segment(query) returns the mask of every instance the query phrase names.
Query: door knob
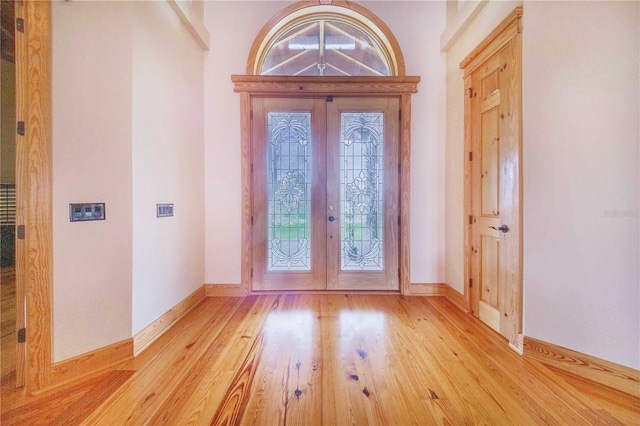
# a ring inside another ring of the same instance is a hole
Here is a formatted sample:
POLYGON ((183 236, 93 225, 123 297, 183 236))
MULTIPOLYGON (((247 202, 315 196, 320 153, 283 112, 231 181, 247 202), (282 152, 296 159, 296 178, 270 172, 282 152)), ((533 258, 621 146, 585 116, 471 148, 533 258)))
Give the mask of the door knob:
POLYGON ((504 224, 497 228, 493 226, 490 226, 489 228, 500 231, 504 233, 510 232, 508 231, 510 230, 509 227, 505 224, 504 224))
POLYGON ((333 216, 329 216, 328 219, 331 223, 332 222, 336 220, 337 219, 333 216))

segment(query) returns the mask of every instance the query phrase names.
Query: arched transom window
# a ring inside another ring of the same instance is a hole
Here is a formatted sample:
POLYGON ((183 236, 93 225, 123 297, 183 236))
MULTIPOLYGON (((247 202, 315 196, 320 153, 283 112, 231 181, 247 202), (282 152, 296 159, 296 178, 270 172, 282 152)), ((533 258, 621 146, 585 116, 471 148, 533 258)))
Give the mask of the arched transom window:
POLYGON ((284 11, 265 26, 254 43, 249 60, 248 72, 255 75, 319 76, 404 76, 404 66, 401 53, 393 35, 383 22, 363 8, 356 7, 352 4, 345 8, 345 4, 338 5, 320 5, 299 7, 284 11))

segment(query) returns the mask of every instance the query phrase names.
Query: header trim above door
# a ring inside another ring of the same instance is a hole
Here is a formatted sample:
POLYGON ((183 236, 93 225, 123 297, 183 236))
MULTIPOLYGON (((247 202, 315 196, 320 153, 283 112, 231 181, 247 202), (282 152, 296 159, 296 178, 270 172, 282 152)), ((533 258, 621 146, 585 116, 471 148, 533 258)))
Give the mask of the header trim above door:
POLYGON ((234 84, 234 91, 240 93, 246 92, 252 95, 296 94, 313 95, 345 95, 352 96, 389 95, 400 95, 417 93, 417 86, 420 80, 419 76, 393 77, 301 77, 277 76, 231 75, 231 79, 234 84))

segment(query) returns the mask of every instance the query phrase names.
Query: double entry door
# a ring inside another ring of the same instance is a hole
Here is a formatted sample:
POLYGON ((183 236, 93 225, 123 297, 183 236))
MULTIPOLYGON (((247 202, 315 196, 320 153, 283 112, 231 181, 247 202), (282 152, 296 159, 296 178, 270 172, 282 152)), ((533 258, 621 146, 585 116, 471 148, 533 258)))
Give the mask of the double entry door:
POLYGON ((253 98, 252 103, 252 286, 254 291, 282 290, 398 290, 399 154, 399 98, 328 98, 253 98))

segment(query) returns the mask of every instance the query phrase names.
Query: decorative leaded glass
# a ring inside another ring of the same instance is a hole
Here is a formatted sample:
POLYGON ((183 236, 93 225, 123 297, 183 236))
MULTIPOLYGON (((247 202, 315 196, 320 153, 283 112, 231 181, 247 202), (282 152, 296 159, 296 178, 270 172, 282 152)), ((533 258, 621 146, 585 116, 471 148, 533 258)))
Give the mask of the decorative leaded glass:
POLYGON ((383 113, 341 113, 340 159, 341 163, 340 181, 341 211, 341 270, 383 271, 384 267, 383 238, 384 213, 383 194, 383 113))
POLYGON ((268 271, 310 271, 311 203, 311 159, 310 155, 311 114, 307 112, 268 112, 268 160, 267 180, 268 189, 268 271))

